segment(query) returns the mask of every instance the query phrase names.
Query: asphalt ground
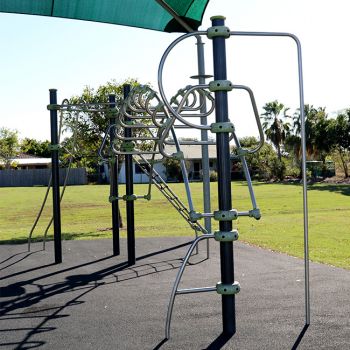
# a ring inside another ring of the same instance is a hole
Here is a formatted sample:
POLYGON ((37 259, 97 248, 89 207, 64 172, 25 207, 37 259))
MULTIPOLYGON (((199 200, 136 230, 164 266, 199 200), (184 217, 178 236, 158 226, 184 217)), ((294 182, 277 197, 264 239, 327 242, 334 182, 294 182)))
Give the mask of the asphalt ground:
MULTIPOLYGON (((310 263, 311 306, 311 325, 306 329, 304 314, 304 269, 302 260, 237 242, 234 246, 235 264, 235 279, 240 282, 241 290, 236 297, 236 311, 237 333, 229 339, 222 336, 221 297, 216 292, 185 295, 178 295, 175 300, 170 339, 165 342, 164 335, 165 321, 169 297, 176 274, 191 238, 139 238, 136 243, 137 263, 131 267, 126 266, 126 242, 122 240, 122 255, 113 258, 111 240, 63 241, 63 264, 53 265, 53 243, 49 242, 45 252, 39 242, 32 245, 32 252, 28 253, 26 245, 0 245, 0 349, 109 349, 153 350, 158 349, 194 350, 203 349, 350 349, 350 271, 316 263, 310 263)), ((191 258, 192 264, 186 268, 180 288, 212 286, 220 280, 219 245, 214 240, 211 244, 210 260, 206 260, 206 246, 202 241, 199 253, 191 258)))

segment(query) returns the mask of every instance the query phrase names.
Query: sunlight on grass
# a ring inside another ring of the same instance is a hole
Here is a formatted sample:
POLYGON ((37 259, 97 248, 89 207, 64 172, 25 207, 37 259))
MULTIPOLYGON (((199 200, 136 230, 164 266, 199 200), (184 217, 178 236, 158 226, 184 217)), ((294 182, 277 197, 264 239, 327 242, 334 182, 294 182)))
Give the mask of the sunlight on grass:
MULTIPOLYGON (((263 216, 259 221, 243 217, 233 223, 240 233, 240 240, 269 249, 287 253, 294 256, 303 257, 303 249, 302 187, 298 185, 255 183, 256 198, 263 216)), ((310 256, 311 260, 330 264, 350 269, 350 185, 340 185, 318 184, 310 187, 309 198, 310 256)), ((111 207, 108 201, 109 186, 72 186, 67 189, 62 205, 62 233, 64 239, 91 239, 111 237, 111 207)), ((0 213, 0 243, 12 242, 24 243, 40 207, 45 191, 44 187, 33 187, 29 188, 0 188, 0 213)), ((192 236, 193 232, 188 225, 158 191, 154 187, 151 201, 139 200, 135 201, 135 217, 136 237, 175 236, 192 236)), ((247 186, 242 182, 233 182, 232 187, 233 208, 240 210, 246 210, 251 208, 247 186)), ((49 221, 52 207, 50 198, 33 236, 34 240, 40 240, 49 221)), ((197 211, 202 211, 202 183, 191 183, 194 204, 197 211)), ((184 184, 170 184, 174 191, 186 205, 184 184)), ((212 183, 212 210, 217 210, 217 183, 212 183)), ((120 202, 124 226, 121 230, 121 236, 126 237, 125 202, 120 202)), ((135 185, 135 194, 146 194, 146 185, 135 185)), ((125 193, 125 187, 120 185, 120 193, 125 193)), ((219 226, 214 221, 213 231, 219 226)), ((48 235, 52 238, 52 228, 48 235)))

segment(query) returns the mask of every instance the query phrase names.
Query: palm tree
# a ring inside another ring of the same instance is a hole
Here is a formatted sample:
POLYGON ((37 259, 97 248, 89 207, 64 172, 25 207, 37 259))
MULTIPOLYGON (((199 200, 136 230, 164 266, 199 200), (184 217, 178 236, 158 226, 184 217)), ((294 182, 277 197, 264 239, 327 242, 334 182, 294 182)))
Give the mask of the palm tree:
POLYGON ((276 100, 271 102, 266 103, 263 107, 265 113, 261 114, 264 120, 262 125, 265 131, 266 136, 268 140, 270 140, 276 149, 279 161, 281 161, 281 150, 283 146, 286 139, 290 132, 290 124, 285 120, 291 117, 287 115, 288 108, 285 107, 284 104, 280 103, 276 100))
MULTIPOLYGON (((314 158, 318 158, 323 150, 326 150, 328 141, 326 137, 322 135, 326 129, 327 120, 327 116, 325 107, 320 107, 316 108, 312 105, 306 104, 304 105, 305 125, 305 129, 306 149, 308 156, 314 158)), ((295 135, 299 137, 301 132, 300 109, 297 109, 293 117, 293 126, 295 135)))

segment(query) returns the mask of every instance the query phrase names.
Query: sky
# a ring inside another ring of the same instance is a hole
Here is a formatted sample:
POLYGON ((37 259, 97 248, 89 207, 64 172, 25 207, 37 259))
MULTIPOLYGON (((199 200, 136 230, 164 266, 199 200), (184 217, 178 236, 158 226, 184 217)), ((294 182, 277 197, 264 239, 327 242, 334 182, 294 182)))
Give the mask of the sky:
MULTIPOLYGON (((11 14, 0 14, 0 68, 1 72, 0 97, 0 126, 17 130, 21 138, 28 137, 41 140, 50 139, 49 114, 47 108, 50 87, 58 89, 58 101, 80 94, 86 85, 95 88, 113 79, 121 83, 128 78, 135 78, 144 84, 149 83, 157 91, 157 72, 160 59, 167 46, 180 35, 99 23, 11 14)), ((331 116, 345 108, 350 108, 349 86, 350 78, 350 50, 349 39, 350 29, 348 18, 350 11, 350 0, 210 0, 205 13, 201 30, 205 30, 211 25, 210 17, 214 15, 225 15, 227 27, 235 31, 266 31, 289 32, 298 36, 302 45, 305 103, 325 107, 331 116)), ((297 73, 296 48, 292 40, 277 38, 251 38, 234 36, 227 40, 228 79, 235 84, 247 85, 252 89, 260 112, 264 104, 277 99, 293 112, 299 106, 297 73)), ((179 46, 171 54, 165 66, 164 77, 164 87, 169 98, 179 89, 196 82, 189 76, 197 74, 195 41, 190 39, 179 46)), ((258 135, 248 96, 242 92, 235 91, 229 94, 229 112, 231 121, 235 124, 238 136, 258 135)), ((206 74, 213 74, 211 44, 208 40, 205 45, 206 55, 206 74)))

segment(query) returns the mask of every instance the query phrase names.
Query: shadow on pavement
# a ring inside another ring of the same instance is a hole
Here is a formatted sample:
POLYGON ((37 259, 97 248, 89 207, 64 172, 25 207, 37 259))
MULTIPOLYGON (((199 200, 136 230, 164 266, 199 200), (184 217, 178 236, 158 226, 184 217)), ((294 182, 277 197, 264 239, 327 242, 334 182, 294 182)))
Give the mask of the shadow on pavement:
POLYGON ((290 349, 292 350, 296 350, 298 347, 306 332, 309 326, 308 324, 305 324, 302 330, 296 340, 292 348, 290 349))
MULTIPOLYGON (((70 307, 84 302, 78 299, 103 285, 120 282, 178 268, 181 263, 181 259, 177 258, 155 262, 146 263, 141 265, 128 266, 128 262, 122 262, 97 271, 85 274, 73 274, 66 276, 62 280, 47 284, 40 282, 42 280, 83 267, 98 263, 113 257, 109 256, 93 261, 69 267, 58 271, 54 271, 24 280, 15 282, 4 287, 0 288, 0 298, 7 298, 1 302, 0 313, 0 320, 30 318, 39 320, 38 324, 32 328, 26 329, 26 334, 20 341, 5 345, 8 346, 13 346, 17 349, 26 349, 39 347, 45 344, 40 341, 33 341, 32 337, 41 333, 51 331, 55 329, 54 327, 48 327, 47 323, 55 318, 70 317, 67 313, 63 314, 60 312, 70 307), (52 307, 45 307, 35 306, 39 303, 57 295, 74 291, 83 291, 62 305, 55 305, 52 307), (26 287, 37 290, 28 293, 26 287)), ((190 242, 182 244, 138 257, 138 261, 183 247, 192 243, 190 242)), ((54 264, 46 265, 29 269, 8 275, 0 279, 1 280, 21 275, 54 265, 54 264)), ((25 329, 19 328, 17 329, 8 329, 2 331, 6 332, 16 332, 25 329)), ((160 348, 165 341, 155 348, 160 348)))

